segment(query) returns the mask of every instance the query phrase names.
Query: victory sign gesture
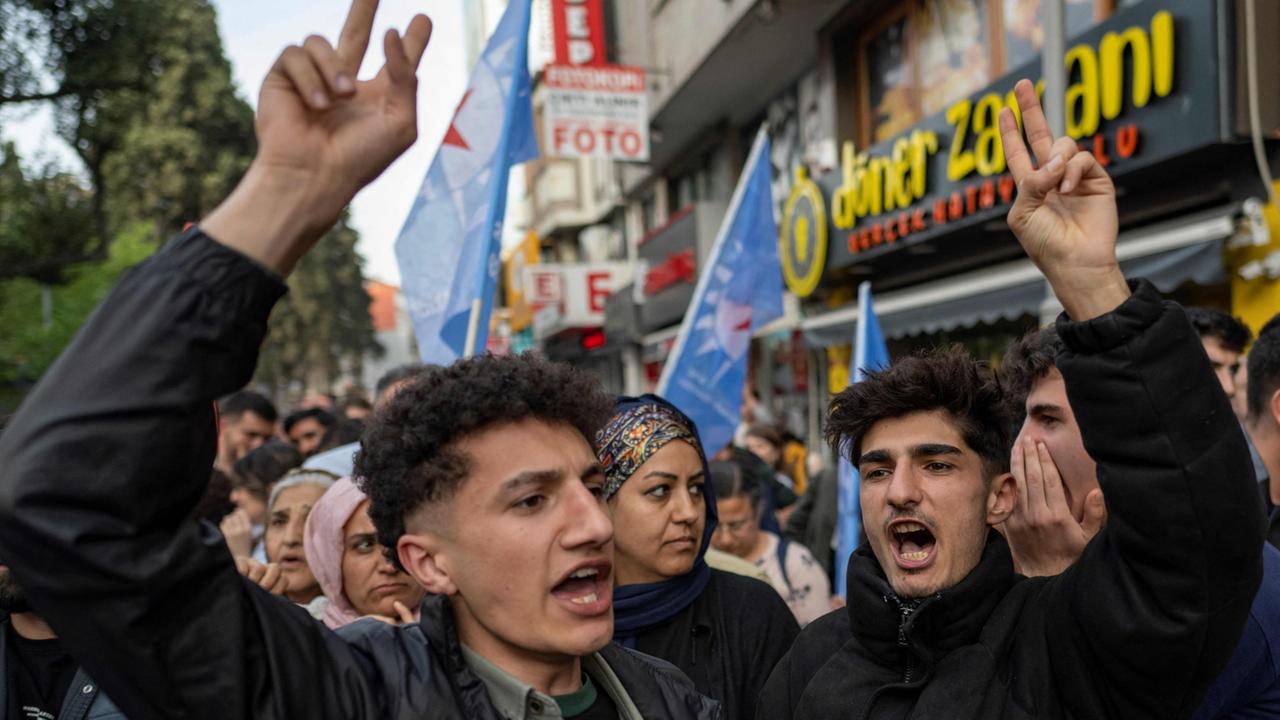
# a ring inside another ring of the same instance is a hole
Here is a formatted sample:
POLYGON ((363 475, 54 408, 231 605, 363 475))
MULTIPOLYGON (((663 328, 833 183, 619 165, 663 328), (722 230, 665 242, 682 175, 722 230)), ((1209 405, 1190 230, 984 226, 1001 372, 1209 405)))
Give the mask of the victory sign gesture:
POLYGON ((365 82, 355 79, 369 44, 377 0, 354 0, 335 47, 319 35, 311 35, 301 44, 286 48, 273 65, 261 88, 255 126, 260 150, 243 180, 230 197, 200 224, 209 235, 284 276, 296 262, 335 221, 357 191, 373 180, 417 139, 417 66, 429 42, 432 26, 426 15, 415 15, 402 36, 392 29, 382 38, 386 62, 374 78, 365 82))
POLYGON ((1015 86, 1015 94, 1031 147, 1029 154, 1011 109, 1007 108, 1000 113, 999 123, 1007 165, 1018 188, 1018 196, 1008 215, 1008 223, 1025 251, 1049 281, 1063 307, 1074 321, 1086 320, 1111 311, 1130 294, 1118 264, 1115 249, 1118 227, 1115 187, 1092 153, 1081 151, 1069 136, 1054 140, 1032 83, 1024 79, 1015 86))

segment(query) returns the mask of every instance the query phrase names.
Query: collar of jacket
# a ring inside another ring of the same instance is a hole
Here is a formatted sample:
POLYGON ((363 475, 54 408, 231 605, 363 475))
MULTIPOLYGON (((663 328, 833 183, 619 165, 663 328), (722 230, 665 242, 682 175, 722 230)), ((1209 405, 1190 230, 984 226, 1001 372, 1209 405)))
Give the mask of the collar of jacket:
MULTIPOLYGON (((426 595, 420 609, 420 627, 431 647, 435 648, 459 691, 462 707, 477 707, 477 703, 493 707, 502 717, 545 718, 560 717, 559 709, 552 699, 530 688, 482 658, 475 668, 468 661, 468 654, 480 658, 461 644, 448 598, 442 595, 426 595)), ((614 701, 623 720, 643 720, 640 713, 622 682, 606 660, 602 651, 583 658, 583 668, 614 701)))
POLYGON ((900 630, 904 629, 914 653, 927 653, 930 662, 955 649, 976 642, 989 617, 1016 581, 1010 552, 1004 538, 994 530, 989 530, 988 540, 978 565, 958 584, 923 601, 909 619, 904 618, 900 605, 869 545, 863 544, 850 558, 847 587, 848 607, 853 635, 883 666, 896 668, 910 662, 900 643, 900 630))

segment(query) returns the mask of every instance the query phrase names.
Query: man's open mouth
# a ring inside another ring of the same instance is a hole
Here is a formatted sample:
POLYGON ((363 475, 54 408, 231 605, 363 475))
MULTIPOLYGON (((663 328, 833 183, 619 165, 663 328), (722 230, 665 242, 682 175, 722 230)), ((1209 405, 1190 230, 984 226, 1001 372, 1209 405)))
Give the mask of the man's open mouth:
POLYGON ((598 615, 610 609, 612 584, 611 580, 612 564, 606 560, 598 560, 581 564, 574 569, 562 580, 552 588, 552 595, 562 602, 565 607, 576 614, 587 616, 598 615))
POLYGON ((928 565, 933 558, 936 547, 935 535, 923 524, 912 521, 899 521, 890 526, 890 536, 897 562, 903 569, 917 569, 928 565))

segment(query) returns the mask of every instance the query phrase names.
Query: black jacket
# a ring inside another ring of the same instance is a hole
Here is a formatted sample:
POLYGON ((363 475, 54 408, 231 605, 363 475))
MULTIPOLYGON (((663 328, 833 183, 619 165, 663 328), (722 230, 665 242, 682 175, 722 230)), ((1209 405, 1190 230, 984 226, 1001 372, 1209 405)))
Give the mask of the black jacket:
MULTIPOLYGON (((244 257, 192 229, 126 275, 31 394, 0 441, 0 554, 26 589, 30 601, 104 690, 130 718, 417 719, 421 718, 496 718, 479 680, 463 663, 444 601, 425 602, 422 625, 404 630, 362 623, 345 639, 314 621, 303 609, 270 595, 240 577, 217 529, 186 519, 204 492, 215 451, 214 399, 242 387, 251 377, 270 309, 286 288, 277 278, 244 257)), ((601 653, 636 701, 656 717, 711 718, 714 710, 674 670, 628 651, 610 647, 601 653)))
POLYGON ((721 702, 727 720, 749 719, 754 716, 758 693, 776 664, 788 650, 799 632, 799 626, 785 602, 773 587, 759 580, 713 569, 709 584, 688 607, 666 623, 637 635, 636 650, 672 663, 691 679, 698 691, 721 702))
POLYGON ((1190 716, 1233 652, 1260 581, 1262 527, 1252 468, 1241 432, 1185 313, 1144 283, 1114 312, 1081 324, 1059 318, 1058 329, 1068 350, 1057 361, 1088 452, 1096 461, 1109 512, 1106 528, 1088 545, 1080 560, 1059 577, 1030 579, 1015 575, 1006 543, 993 532, 978 567, 958 585, 924 601, 913 613, 902 613, 873 554, 864 546, 849 561, 848 610, 833 613, 807 626, 762 693, 759 718, 1088 718, 1177 718, 1190 716))

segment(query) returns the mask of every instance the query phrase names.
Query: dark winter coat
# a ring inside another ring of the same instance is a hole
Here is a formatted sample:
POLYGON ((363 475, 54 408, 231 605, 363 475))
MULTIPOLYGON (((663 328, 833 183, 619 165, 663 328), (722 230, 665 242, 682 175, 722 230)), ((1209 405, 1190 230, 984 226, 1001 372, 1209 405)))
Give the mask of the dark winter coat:
POLYGON ((672 663, 691 679, 698 691, 721 702, 727 720, 749 719, 754 716, 757 696, 778 660, 786 653, 799 632, 799 626, 785 602, 773 587, 759 580, 713 569, 710 583, 692 603, 668 622, 637 635, 636 650, 672 663))
MULTIPOLYGON (((245 385, 251 377, 272 305, 286 291, 279 279, 236 252, 191 229, 126 275, 27 399, 0 441, 0 554, 23 585, 32 604, 54 628, 69 651, 131 719, 209 718, 346 719, 497 718, 480 679, 465 666, 444 600, 425 600, 421 624, 401 629, 363 621, 343 638, 313 620, 303 609, 269 594, 240 577, 217 529, 187 520, 207 484, 215 450, 214 400, 245 385)), ((713 718, 718 713, 671 666, 610 646, 600 653, 647 718, 713 718)))
POLYGON ((1057 321, 1067 350, 1056 359, 1088 453, 1095 459, 1108 510, 1108 523, 1073 566, 1057 577, 1029 579, 1014 574, 1007 544, 993 532, 978 567, 958 585, 924 601, 914 612, 902 612, 874 556, 864 546, 849 561, 848 612, 834 613, 806 627, 763 691, 758 718, 933 718, 985 720, 1035 718, 1189 718, 1233 653, 1261 579, 1261 511, 1249 455, 1235 418, 1185 313, 1144 283, 1114 312, 1087 322, 1057 321))

